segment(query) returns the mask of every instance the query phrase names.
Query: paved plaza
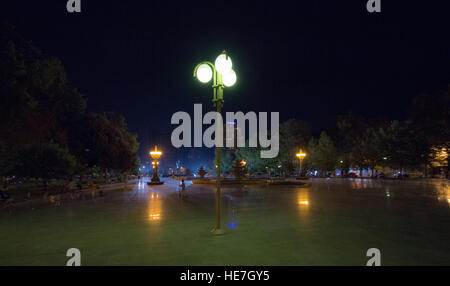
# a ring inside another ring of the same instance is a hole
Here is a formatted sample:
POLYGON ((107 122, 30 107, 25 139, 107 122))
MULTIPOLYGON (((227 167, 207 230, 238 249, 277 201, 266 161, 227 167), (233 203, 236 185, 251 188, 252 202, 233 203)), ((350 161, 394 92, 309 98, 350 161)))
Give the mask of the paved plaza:
POLYGON ((64 201, 61 206, 42 205, 15 207, 11 213, 0 211, 0 265, 66 265, 66 251, 70 248, 80 248, 82 265, 365 265, 367 248, 380 248, 382 265, 450 265, 450 183, 444 180, 421 180, 317 179, 307 180, 305 186, 255 186, 227 187, 223 189, 222 225, 227 234, 222 236, 212 236, 209 232, 215 224, 215 186, 187 184, 185 201, 178 198, 178 181, 168 179, 164 185, 149 187, 144 180, 132 185, 126 190, 110 191, 103 197, 82 200, 64 201))

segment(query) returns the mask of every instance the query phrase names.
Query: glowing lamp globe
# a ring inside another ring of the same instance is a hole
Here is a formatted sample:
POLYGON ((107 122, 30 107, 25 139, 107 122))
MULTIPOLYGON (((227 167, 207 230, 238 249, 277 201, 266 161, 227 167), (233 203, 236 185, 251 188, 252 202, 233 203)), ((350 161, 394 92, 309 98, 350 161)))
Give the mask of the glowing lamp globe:
POLYGON ((157 160, 161 157, 162 153, 162 152, 157 150, 157 146, 154 147, 156 148, 152 151, 150 151, 150 154, 153 159, 157 160))
POLYGON ((307 154, 302 151, 304 150, 300 149, 299 151, 300 152, 295 155, 300 159, 301 159, 305 158, 307 154))
POLYGON ((196 76, 200 82, 205 83, 209 82, 211 79, 213 74, 212 71, 211 67, 207 64, 201 64, 198 68, 196 72, 196 76))
POLYGON ((237 79, 237 78, 236 74, 234 70, 231 70, 225 74, 223 74, 223 84, 228 87, 233 86, 235 83, 237 79))
POLYGON ((224 75, 230 71, 231 71, 232 67, 232 62, 230 57, 223 53, 224 54, 219 55, 216 60, 215 63, 216 70, 221 74, 224 75))

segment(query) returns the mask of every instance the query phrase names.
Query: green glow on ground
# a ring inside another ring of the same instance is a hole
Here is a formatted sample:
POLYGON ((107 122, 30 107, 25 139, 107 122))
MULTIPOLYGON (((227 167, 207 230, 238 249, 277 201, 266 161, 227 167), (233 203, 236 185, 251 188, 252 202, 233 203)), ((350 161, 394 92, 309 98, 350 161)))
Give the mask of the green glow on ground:
POLYGON ((81 265, 364 265, 368 259, 365 255, 367 249, 374 247, 381 249, 381 265, 450 265, 450 184, 443 180, 409 181, 402 182, 350 179, 316 179, 307 187, 284 186, 272 187, 225 188, 223 200, 223 227, 228 234, 218 237, 210 236, 209 231, 215 223, 214 186, 188 186, 189 197, 181 202, 176 194, 177 182, 167 181, 165 185, 149 188, 146 184, 136 185, 132 191, 114 192, 107 193, 106 197, 88 200, 65 202, 60 207, 40 206, 32 210, 28 207, 15 208, 11 215, 4 211, 0 211, 0 265, 65 265, 67 259, 65 255, 67 249, 73 247, 81 249, 81 265), (228 228, 229 223, 237 223, 237 227, 228 228))

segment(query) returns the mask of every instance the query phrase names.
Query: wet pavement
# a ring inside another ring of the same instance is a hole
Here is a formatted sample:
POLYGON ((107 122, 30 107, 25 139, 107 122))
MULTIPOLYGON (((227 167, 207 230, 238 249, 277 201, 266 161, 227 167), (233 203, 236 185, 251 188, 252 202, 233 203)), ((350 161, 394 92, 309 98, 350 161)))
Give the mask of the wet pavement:
POLYGON ((143 181, 130 186, 128 190, 106 192, 105 197, 71 201, 63 201, 61 206, 16 207, 11 213, 0 211, 0 265, 66 265, 66 251, 70 248, 80 248, 82 265, 366 265, 366 251, 370 248, 381 249, 381 265, 450 265, 450 183, 445 180, 424 180, 312 179, 304 186, 248 186, 223 188, 222 228, 227 232, 222 236, 212 236, 209 232, 215 224, 215 187, 206 185, 191 185, 187 181, 186 198, 181 201, 178 196, 178 181, 166 180, 164 185, 150 187, 143 181))

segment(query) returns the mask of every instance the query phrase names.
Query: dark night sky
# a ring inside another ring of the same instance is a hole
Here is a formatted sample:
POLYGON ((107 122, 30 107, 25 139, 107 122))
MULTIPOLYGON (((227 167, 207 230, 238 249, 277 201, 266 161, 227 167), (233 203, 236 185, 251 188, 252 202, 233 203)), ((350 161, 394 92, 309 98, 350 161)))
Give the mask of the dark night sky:
POLYGON ((47 54, 60 58, 68 73, 70 83, 88 97, 88 109, 94 111, 115 111, 125 115, 131 130, 141 135, 148 129, 171 131, 170 118, 173 113, 182 110, 193 113, 193 103, 204 103, 204 109, 211 108, 212 89, 198 83, 192 76, 193 67, 202 60, 213 60, 225 48, 229 53, 238 76, 238 83, 225 91, 225 111, 280 111, 281 121, 294 117, 308 121, 315 131, 329 127, 338 115, 351 111, 368 116, 383 116, 389 118, 403 118, 412 96, 434 92, 445 88, 450 81, 450 19, 449 1, 404 1, 382 0, 382 14, 370 14, 365 10, 366 0, 319 0, 287 2, 277 1, 210 1, 203 3, 192 1, 144 1, 82 0, 82 14, 70 14, 66 12, 66 1, 10 1, 2 1, 1 16, 15 26, 24 37, 31 40, 47 54))

